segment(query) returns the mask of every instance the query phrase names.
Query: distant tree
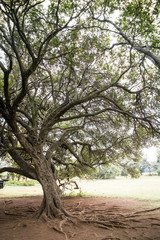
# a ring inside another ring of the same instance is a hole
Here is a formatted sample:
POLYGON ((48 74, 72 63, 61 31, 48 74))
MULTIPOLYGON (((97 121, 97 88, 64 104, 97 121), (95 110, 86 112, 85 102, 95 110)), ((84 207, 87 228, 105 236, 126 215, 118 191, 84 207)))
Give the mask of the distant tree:
POLYGON ((158 147, 157 154, 157 163, 160 164, 160 149, 158 147))
POLYGON ((143 158, 140 164, 139 169, 141 173, 141 174, 147 172, 150 174, 151 174, 152 170, 152 164, 150 162, 149 163, 145 157, 144 160, 143 158))
POLYGON ((159 70, 159 29, 158 25, 159 7, 158 1, 144 1, 140 0, 132 1, 117 0, 109 1, 81 1, 80 5, 78 0, 51 0, 48 7, 44 5, 47 1, 23 0, 0 0, 0 52, 2 56, 0 63, 0 117, 1 157, 8 153, 18 167, 2 167, 0 172, 13 172, 39 181, 42 186, 44 194, 44 199, 39 211, 39 217, 43 214, 48 217, 59 217, 68 214, 63 207, 60 198, 60 193, 56 178, 79 176, 95 166, 113 163, 126 158, 138 161, 140 148, 146 146, 152 136, 159 136, 159 70), (118 9, 118 15, 115 21, 111 20, 118 9))
POLYGON ((160 150, 158 148, 157 155, 157 162, 155 163, 157 174, 158 172, 158 176, 160 176, 160 150))

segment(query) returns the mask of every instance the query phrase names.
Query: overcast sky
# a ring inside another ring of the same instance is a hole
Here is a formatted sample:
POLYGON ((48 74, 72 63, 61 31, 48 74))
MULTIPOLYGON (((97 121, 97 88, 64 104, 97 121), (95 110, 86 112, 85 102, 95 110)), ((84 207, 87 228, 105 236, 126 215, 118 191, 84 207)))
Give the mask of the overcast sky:
POLYGON ((143 151, 144 157, 146 157, 149 162, 152 162, 157 160, 157 148, 153 146, 149 148, 145 148, 143 151))

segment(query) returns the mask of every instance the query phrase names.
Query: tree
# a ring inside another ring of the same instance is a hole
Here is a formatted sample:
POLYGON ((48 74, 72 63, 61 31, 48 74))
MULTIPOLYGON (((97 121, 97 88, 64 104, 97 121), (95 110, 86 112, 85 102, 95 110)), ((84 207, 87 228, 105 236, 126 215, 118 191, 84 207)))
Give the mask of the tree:
POLYGON ((156 171, 159 177, 160 175, 160 154, 159 145, 158 147, 157 156, 157 160, 158 161, 154 162, 154 168, 156 171))
MULTIPOLYGON (((0 45, 2 56, 0 64, 0 112, 1 156, 5 158, 5 154, 9 154, 19 167, 1 167, 0 172, 14 172, 39 181, 43 188, 44 198, 39 211, 39 216, 44 215, 48 217, 59 217, 68 214, 61 204, 59 188, 57 184, 57 178, 68 176, 78 176, 95 166, 108 164, 126 158, 137 161, 140 155, 139 150, 149 142, 152 136, 159 136, 158 100, 159 88, 156 80, 159 76, 158 63, 152 65, 148 63, 148 58, 156 61, 154 51, 159 52, 158 47, 153 47, 153 53, 145 52, 146 46, 141 48, 140 41, 144 41, 142 29, 136 29, 132 42, 127 34, 133 35, 132 31, 125 28, 126 22, 133 19, 137 25, 140 17, 133 11, 121 9, 121 5, 125 1, 83 1, 80 6, 78 0, 59 1, 53 0, 47 8, 44 1, 17 0, 0 0, 1 17, 0 30, 1 41, 0 45), (118 19, 116 24, 109 20, 116 9, 115 4, 120 3, 119 28, 118 19), (139 45, 135 45, 136 34, 139 34, 139 45), (110 30, 108 25, 113 26, 110 30), (123 19, 127 13, 126 20, 123 19)), ((146 20, 142 19, 146 28, 146 20)))
POLYGON ((141 174, 147 172, 148 172, 150 176, 152 172, 152 164, 151 163, 147 161, 147 158, 144 158, 144 160, 143 158, 139 167, 141 174))

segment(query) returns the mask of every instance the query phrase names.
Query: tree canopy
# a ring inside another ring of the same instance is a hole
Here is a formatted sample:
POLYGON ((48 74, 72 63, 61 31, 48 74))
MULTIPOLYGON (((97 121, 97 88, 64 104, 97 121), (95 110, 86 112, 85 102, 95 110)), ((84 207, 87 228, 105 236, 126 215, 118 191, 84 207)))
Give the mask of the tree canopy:
MULTIPOLYGON (((49 6, 47 1, 27 0, 15 1, 0 0, 0 7, 1 14, 0 19, 1 54, 0 71, 0 125, 1 141, 0 146, 1 156, 9 155, 16 163, 18 167, 9 167, 0 169, 0 172, 8 171, 18 173, 37 180, 42 184, 46 204, 51 182, 56 186, 57 172, 59 177, 69 177, 78 176, 97 165, 105 165, 111 162, 125 166, 122 160, 128 158, 136 161, 140 158, 139 149, 147 145, 153 137, 159 137, 159 96, 160 92, 159 77, 160 60, 159 55, 160 46, 159 33, 159 1, 147 0, 126 1, 122 0, 104 1, 51 0, 49 6)), ((52 207, 47 207, 47 214, 56 214, 52 207)), ((60 204, 55 200, 55 205, 57 209, 61 208, 60 204)), ((55 186, 53 199, 58 194, 55 186)))

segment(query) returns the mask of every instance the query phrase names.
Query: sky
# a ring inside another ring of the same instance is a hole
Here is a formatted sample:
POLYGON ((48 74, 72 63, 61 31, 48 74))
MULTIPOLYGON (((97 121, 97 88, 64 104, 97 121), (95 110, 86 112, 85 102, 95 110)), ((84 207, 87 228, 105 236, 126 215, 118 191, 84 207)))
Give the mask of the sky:
POLYGON ((153 162, 157 160, 157 148, 155 146, 151 146, 153 147, 143 149, 144 158, 145 156, 149 162, 153 162))

